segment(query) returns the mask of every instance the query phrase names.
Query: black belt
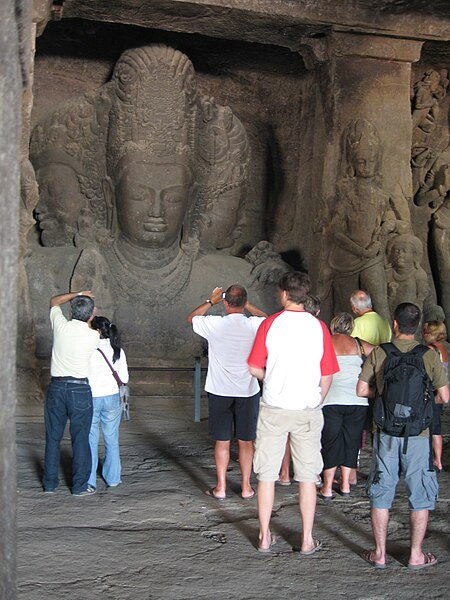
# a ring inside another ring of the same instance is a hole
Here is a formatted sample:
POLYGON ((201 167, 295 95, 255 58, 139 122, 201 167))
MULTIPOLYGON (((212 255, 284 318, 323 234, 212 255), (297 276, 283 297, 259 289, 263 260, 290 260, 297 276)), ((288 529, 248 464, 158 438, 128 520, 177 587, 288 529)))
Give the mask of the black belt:
POLYGON ((57 377, 59 376, 52 376, 51 379, 53 381, 66 381, 71 383, 80 384, 88 384, 89 382, 88 378, 77 378, 69 376, 57 377))

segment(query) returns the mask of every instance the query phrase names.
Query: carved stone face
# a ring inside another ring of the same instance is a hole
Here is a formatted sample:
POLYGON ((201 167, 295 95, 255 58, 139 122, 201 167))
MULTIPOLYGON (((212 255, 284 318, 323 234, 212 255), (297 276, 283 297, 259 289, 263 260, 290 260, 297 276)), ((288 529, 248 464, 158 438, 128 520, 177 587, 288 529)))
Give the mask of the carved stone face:
POLYGON ((146 162, 128 162, 124 167, 115 188, 118 224, 122 234, 125 238, 136 245, 151 248, 161 247, 166 248, 170 247, 179 236, 187 208, 189 196, 190 172, 187 167, 177 164, 153 164, 146 162))
POLYGON ((356 177, 367 178, 373 177, 376 172, 378 157, 376 149, 368 148, 363 151, 356 154, 353 158, 353 167, 355 171, 356 177))
POLYGON ((398 241, 393 247, 391 251, 391 257, 392 263, 396 271, 401 272, 406 272, 414 269, 415 249, 413 244, 407 241, 398 241))
POLYGON ((429 85, 431 91, 435 91, 438 89, 440 81, 440 74, 436 71, 433 70, 428 73, 424 76, 423 82, 429 85))
POLYGON ((44 246, 54 247, 72 245, 74 236, 77 230, 77 221, 80 211, 85 204, 85 199, 81 192, 76 173, 69 166, 61 164, 52 164, 41 168, 37 172, 37 178, 39 185, 39 200, 35 212, 41 232, 41 241, 44 246))
POLYGON ((210 225, 201 237, 217 249, 229 248, 234 244, 235 240, 240 238, 242 234, 242 228, 245 224, 245 213, 240 207, 242 192, 241 188, 234 188, 223 193, 214 201, 212 209, 209 213, 210 225))

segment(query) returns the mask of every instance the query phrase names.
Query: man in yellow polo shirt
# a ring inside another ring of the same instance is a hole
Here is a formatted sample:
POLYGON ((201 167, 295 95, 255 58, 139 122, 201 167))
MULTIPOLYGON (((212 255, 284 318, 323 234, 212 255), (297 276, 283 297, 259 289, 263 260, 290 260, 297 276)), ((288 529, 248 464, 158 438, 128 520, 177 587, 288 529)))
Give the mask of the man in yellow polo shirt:
POLYGON ((377 346, 383 343, 390 342, 392 337, 392 331, 388 321, 373 310, 371 297, 368 293, 362 290, 357 290, 351 295, 350 300, 352 311, 357 316, 354 321, 354 328, 352 332, 352 337, 357 337, 373 345, 377 346))
POLYGON ((89 444, 89 435, 93 410, 92 395, 88 380, 89 360, 99 343, 99 333, 91 328, 90 324, 95 314, 94 297, 90 291, 64 294, 52 297, 50 303, 50 318, 53 334, 53 343, 51 361, 51 379, 45 399, 44 412, 46 435, 43 487, 45 493, 54 493, 59 483, 60 443, 63 436, 67 420, 69 419, 73 453, 72 466, 72 495, 77 496, 85 496, 95 493, 95 489, 87 485, 91 469, 91 454, 89 444), (70 301, 72 316, 72 320, 67 320, 60 307, 70 301))

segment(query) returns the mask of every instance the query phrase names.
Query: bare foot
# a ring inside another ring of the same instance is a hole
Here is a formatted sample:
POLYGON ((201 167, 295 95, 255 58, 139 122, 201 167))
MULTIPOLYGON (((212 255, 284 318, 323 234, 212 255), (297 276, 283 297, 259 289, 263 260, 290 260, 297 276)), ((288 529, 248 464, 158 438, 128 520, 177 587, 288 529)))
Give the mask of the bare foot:
POLYGON ((255 491, 251 486, 243 488, 242 487, 241 497, 244 499, 250 499, 254 497, 256 492, 255 491))
POLYGON ((218 490, 218 488, 216 487, 205 491, 206 495, 213 498, 217 500, 225 500, 226 498, 226 493, 218 490))
POLYGON ((422 554, 420 562, 412 562, 412 558, 408 564, 408 568, 414 570, 418 570, 433 566, 437 563, 437 559, 435 555, 430 552, 422 552, 422 554))
POLYGON ((386 568, 384 557, 378 557, 375 550, 363 550, 360 556, 373 567, 377 569, 382 569, 386 568))
POLYGON ((257 549, 260 552, 266 553, 271 551, 273 545, 277 542, 277 538, 268 531, 267 536, 262 536, 260 532, 259 535, 259 540, 257 549))

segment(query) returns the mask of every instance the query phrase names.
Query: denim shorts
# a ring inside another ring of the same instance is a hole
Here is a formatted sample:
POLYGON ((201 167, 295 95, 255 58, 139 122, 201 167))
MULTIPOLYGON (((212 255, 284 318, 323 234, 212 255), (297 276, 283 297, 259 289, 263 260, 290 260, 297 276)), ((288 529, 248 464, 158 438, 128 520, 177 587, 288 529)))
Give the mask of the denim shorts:
POLYGON ((371 508, 380 509, 390 509, 395 495, 395 491, 401 473, 403 475, 408 495, 409 508, 413 511, 434 509, 438 491, 438 484, 435 471, 430 469, 430 443, 428 435, 408 437, 407 453, 403 454, 404 438, 390 436, 382 432, 377 432, 374 440, 372 464, 366 490, 370 500, 371 508))

